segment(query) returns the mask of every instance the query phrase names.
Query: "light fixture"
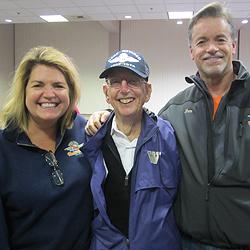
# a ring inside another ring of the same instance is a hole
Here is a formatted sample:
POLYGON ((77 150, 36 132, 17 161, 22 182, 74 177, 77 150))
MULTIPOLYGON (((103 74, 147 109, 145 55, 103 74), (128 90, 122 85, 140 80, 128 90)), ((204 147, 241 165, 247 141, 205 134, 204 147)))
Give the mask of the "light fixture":
POLYGON ((46 21, 49 22, 68 22, 68 20, 64 17, 61 15, 41 15, 40 17, 46 21))
POLYGON ((127 15, 123 17, 126 19, 131 19, 133 17, 129 15, 127 15))
POLYGON ((243 24, 247 24, 249 22, 247 21, 249 20, 245 19, 240 22, 243 24))
POLYGON ((13 21, 10 19, 5 19, 5 22, 10 23, 13 21))
POLYGON ((169 19, 188 19, 192 18, 193 14, 193 12, 191 11, 184 11, 182 12, 168 12, 168 15, 169 19))
POLYGON ((183 24, 183 21, 182 20, 178 20, 177 23, 179 25, 183 24))

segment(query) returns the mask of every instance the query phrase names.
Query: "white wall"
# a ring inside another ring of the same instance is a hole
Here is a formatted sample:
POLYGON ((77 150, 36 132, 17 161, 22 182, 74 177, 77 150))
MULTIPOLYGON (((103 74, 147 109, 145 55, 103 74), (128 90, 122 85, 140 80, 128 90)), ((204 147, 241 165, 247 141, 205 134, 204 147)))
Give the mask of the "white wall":
POLYGON ((14 58, 14 53, 13 47, 14 49, 13 25, 0 25, 0 35, 1 39, 0 48, 0 106, 4 103, 9 87, 13 74, 14 58))
POLYGON ((98 77, 104 66, 105 61, 109 54, 109 33, 97 22, 84 22, 80 23, 72 23, 34 24, 18 24, 15 28, 15 43, 16 65, 18 64, 21 58, 30 48, 39 45, 53 46, 70 56, 78 67, 80 73, 82 94, 79 106, 81 113, 88 114, 107 107, 106 101, 102 92, 102 83, 98 78, 98 77))
POLYGON ((187 22, 182 25, 176 25, 176 22, 160 20, 154 20, 148 21, 142 20, 140 21, 130 21, 122 22, 121 33, 121 48, 126 49, 131 49, 139 52, 143 54, 150 67, 151 73, 149 79, 152 83, 153 93, 150 101, 145 106, 156 113, 164 106, 166 102, 178 92, 188 86, 184 79, 185 76, 196 72, 196 69, 190 57, 189 52, 187 36, 187 22))
MULTIPOLYGON (((14 61, 17 66, 22 56, 32 47, 39 45, 47 45, 54 46, 69 55, 77 65, 80 73, 82 88, 82 95, 79 107, 81 112, 87 114, 108 107, 102 92, 102 81, 97 78, 103 69, 106 60, 119 46, 119 39, 121 48, 131 49, 142 53, 149 64, 151 69, 150 80, 152 82, 153 90, 152 98, 146 106, 156 113, 167 101, 181 90, 189 86, 184 79, 184 76, 196 73, 196 67, 190 58, 187 40, 187 23, 177 26, 175 22, 163 20, 139 20, 137 21, 121 21, 121 34, 120 39, 118 33, 112 33, 98 22, 90 22, 50 24, 30 24, 0 25, 0 38, 1 36, 0 55, 1 60, 0 67, 0 105, 1 105, 7 92, 9 80, 14 70, 14 61)), ((249 43, 250 45, 250 24, 241 27, 239 46, 240 50, 239 57, 250 70, 249 43)))
POLYGON ((240 60, 241 60, 248 70, 250 70, 250 24, 249 24, 241 27, 240 31, 239 50, 239 56, 240 60))

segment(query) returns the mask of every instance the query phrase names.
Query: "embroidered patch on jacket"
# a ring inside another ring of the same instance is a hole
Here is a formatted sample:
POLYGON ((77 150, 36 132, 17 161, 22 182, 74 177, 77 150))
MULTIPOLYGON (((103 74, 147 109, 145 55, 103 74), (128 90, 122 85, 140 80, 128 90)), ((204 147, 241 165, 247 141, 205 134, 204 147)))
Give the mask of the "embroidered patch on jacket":
POLYGON ((147 151, 148 156, 151 163, 153 164, 157 164, 161 154, 161 152, 153 151, 147 151))
POLYGON ((184 111, 185 114, 190 113, 194 112, 192 111, 194 110, 186 108, 184 111))
POLYGON ((81 153, 80 148, 84 145, 82 144, 84 143, 80 144, 79 143, 75 141, 71 141, 70 143, 69 141, 68 147, 63 150, 70 151, 66 153, 68 154, 66 155, 71 156, 76 156, 82 154, 82 151, 81 153))

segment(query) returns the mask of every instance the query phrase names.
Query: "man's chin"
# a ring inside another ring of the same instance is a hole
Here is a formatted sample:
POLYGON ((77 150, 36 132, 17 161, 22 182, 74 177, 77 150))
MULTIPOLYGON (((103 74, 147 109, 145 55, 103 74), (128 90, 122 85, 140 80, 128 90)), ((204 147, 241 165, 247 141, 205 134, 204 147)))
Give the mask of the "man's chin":
POLYGON ((221 77, 223 74, 224 69, 225 68, 221 67, 221 65, 217 65, 219 66, 215 66, 207 68, 204 70, 203 71, 205 76, 211 78, 217 77, 221 77))

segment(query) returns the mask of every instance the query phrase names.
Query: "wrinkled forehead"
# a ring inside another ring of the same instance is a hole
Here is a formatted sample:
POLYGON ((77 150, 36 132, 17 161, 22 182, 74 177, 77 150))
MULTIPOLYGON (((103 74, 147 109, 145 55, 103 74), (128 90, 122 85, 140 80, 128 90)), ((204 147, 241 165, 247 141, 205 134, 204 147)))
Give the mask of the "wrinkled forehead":
POLYGON ((229 23, 224 18, 220 17, 202 17, 204 18, 200 18, 194 25, 192 29, 192 38, 195 36, 207 35, 206 36, 215 34, 224 33, 231 36, 231 28, 229 23))

